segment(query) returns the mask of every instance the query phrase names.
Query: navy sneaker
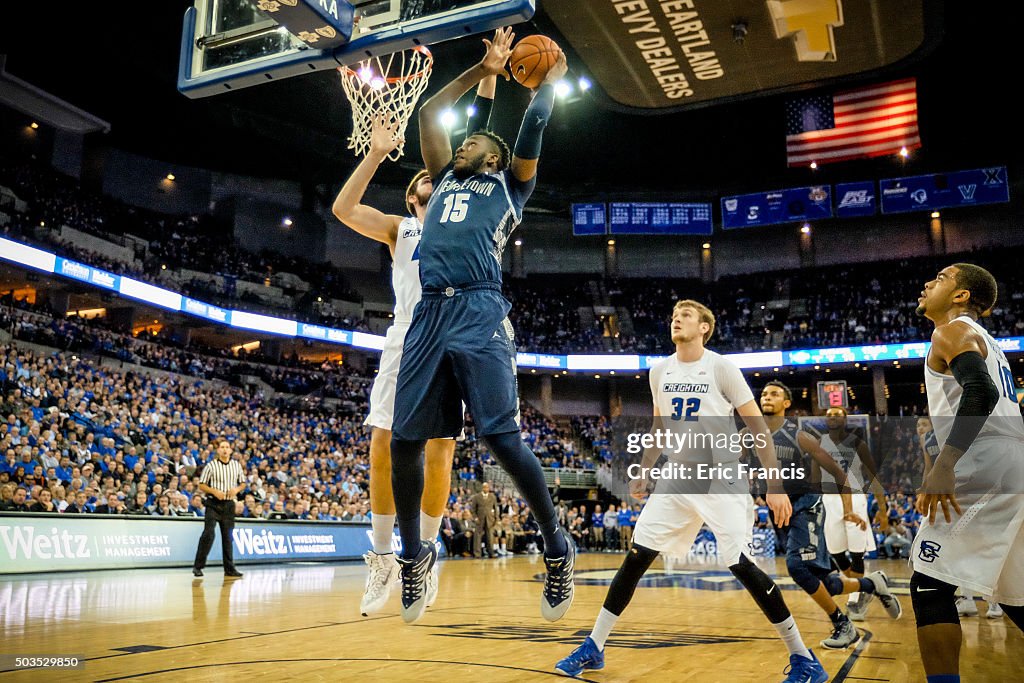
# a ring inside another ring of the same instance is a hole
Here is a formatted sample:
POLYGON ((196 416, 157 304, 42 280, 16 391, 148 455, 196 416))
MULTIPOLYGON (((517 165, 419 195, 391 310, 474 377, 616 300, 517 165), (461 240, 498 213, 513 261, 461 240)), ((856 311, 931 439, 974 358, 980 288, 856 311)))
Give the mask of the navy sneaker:
POLYGON ((421 617, 426 607, 428 577, 435 563, 437 556, 437 550, 433 543, 421 540, 421 549, 414 559, 397 558, 401 573, 402 591, 402 597, 401 616, 406 623, 413 623, 421 617))
POLYGON ((575 553, 573 539, 561 528, 559 532, 565 540, 567 549, 565 556, 557 558, 544 557, 547 572, 541 600, 541 609, 543 617, 549 621, 557 621, 567 612, 572 603, 574 595, 574 569, 575 553))
POLYGON ((829 680, 829 676, 813 652, 811 652, 811 660, 796 654, 790 655, 790 664, 784 672, 788 677, 781 683, 825 683, 829 680))
POLYGON ((585 670, 599 670, 604 668, 604 658, 603 651, 599 650, 593 640, 588 636, 583 643, 568 656, 558 662, 555 666, 556 671, 571 677, 577 677, 585 670))

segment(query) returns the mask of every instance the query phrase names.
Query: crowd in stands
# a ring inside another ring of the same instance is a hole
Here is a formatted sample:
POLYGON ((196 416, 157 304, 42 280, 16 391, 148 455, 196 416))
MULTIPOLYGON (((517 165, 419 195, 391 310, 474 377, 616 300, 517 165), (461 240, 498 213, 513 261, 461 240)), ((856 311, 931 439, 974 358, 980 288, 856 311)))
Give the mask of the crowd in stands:
POLYGON ((630 310, 634 334, 619 338, 623 350, 644 354, 670 353, 669 324, 673 303, 682 298, 696 299, 709 306, 718 318, 715 333, 709 345, 717 350, 730 351, 827 347, 922 341, 930 335, 930 325, 915 313, 920 290, 940 269, 959 259, 983 264, 993 272, 1000 284, 1000 299, 985 324, 995 336, 1024 336, 1024 277, 1016 266, 1014 250, 988 249, 967 254, 918 258, 723 277, 710 284, 694 280, 627 279, 608 281, 607 288, 614 304, 630 310))
POLYGON ((513 305, 508 318, 514 323, 516 347, 524 351, 535 351, 559 354, 582 353, 603 353, 608 351, 603 339, 603 324, 599 317, 586 326, 582 322, 580 308, 593 307, 593 297, 586 287, 587 278, 551 282, 544 284, 531 280, 518 280, 506 278, 504 284, 504 294, 513 305))
MULTIPOLYGON (((290 273, 309 284, 313 292, 325 299, 332 298, 358 302, 362 300, 339 270, 327 263, 317 263, 271 251, 252 253, 234 244, 232 227, 208 214, 168 215, 133 207, 106 196, 82 190, 76 181, 50 170, 22 164, 3 164, 0 159, 0 184, 10 188, 29 205, 26 212, 12 212, 4 231, 8 236, 23 240, 46 240, 46 246, 69 258, 110 271, 165 286, 171 286, 170 273, 181 267, 226 278, 224 287, 213 287, 209 281, 196 278, 185 284, 183 293, 216 303, 240 300, 251 305, 259 305, 259 300, 237 293, 231 285, 239 279, 262 283, 280 273, 290 273), (125 235, 140 238, 145 245, 132 260, 115 260, 81 247, 61 237, 59 228, 69 227, 124 246, 138 244, 125 241, 125 235)), ((339 319, 328 316, 309 322, 336 323, 352 328, 365 329, 365 321, 359 318, 339 319)))
POLYGON ((217 349, 190 342, 186 348, 167 334, 143 332, 134 337, 100 317, 85 318, 76 316, 61 318, 52 315, 44 301, 33 306, 24 300, 15 301, 9 294, 0 298, 0 305, 10 306, 0 310, 0 322, 18 339, 76 352, 90 353, 152 368, 209 379, 219 379, 239 385, 243 376, 255 376, 267 383, 274 391, 303 395, 315 392, 319 398, 333 398, 348 401, 366 394, 367 380, 351 376, 346 366, 326 362, 318 364, 301 361, 297 356, 275 359, 264 357, 257 351, 217 349))

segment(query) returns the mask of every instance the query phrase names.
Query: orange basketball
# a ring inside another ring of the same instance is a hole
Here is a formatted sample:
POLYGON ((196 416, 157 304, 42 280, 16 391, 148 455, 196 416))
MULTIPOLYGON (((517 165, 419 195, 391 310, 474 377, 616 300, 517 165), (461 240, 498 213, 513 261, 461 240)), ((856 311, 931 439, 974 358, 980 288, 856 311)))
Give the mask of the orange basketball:
POLYGON ((555 64, 561 51, 557 44, 552 40, 544 35, 536 34, 527 37, 519 41, 514 47, 510 60, 511 73, 515 80, 525 87, 532 89, 537 88, 543 81, 551 67, 555 64))

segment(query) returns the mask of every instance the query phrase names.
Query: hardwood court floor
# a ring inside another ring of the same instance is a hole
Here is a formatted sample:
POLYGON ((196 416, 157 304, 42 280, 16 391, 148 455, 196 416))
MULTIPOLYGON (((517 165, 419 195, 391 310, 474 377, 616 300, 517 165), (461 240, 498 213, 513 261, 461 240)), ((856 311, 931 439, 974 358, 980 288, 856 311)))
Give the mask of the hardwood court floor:
MULTIPOLYGON (((357 613, 364 577, 362 564, 301 564, 243 567, 244 578, 226 582, 214 566, 204 579, 194 579, 188 569, 61 573, 0 578, 0 654, 77 655, 89 659, 81 670, 0 672, 0 681, 60 680, 229 681, 342 681, 364 676, 387 681, 554 681, 553 664, 577 645, 589 631, 622 555, 585 553, 579 557, 576 602, 564 620, 550 625, 539 616, 540 559, 523 556, 493 560, 455 560, 442 563, 439 601, 415 627, 401 623, 396 592, 386 613, 364 618, 357 613)), ((748 596, 718 567, 690 563, 667 575, 659 559, 643 583, 608 644, 605 670, 585 674, 585 681, 780 681, 787 659, 781 643, 748 596)), ((817 642, 828 635, 828 619, 786 578, 779 582, 804 634, 835 681, 923 681, 907 591, 908 571, 904 562, 880 561, 904 598, 905 617, 896 623, 886 617, 878 604, 871 605, 860 645, 844 652, 824 651, 817 642)), ((987 620, 982 602, 982 616, 965 619, 964 681, 1020 681, 1020 662, 1024 660, 1024 637, 1007 619, 987 620)), ((768 567, 785 574, 780 560, 768 567)))

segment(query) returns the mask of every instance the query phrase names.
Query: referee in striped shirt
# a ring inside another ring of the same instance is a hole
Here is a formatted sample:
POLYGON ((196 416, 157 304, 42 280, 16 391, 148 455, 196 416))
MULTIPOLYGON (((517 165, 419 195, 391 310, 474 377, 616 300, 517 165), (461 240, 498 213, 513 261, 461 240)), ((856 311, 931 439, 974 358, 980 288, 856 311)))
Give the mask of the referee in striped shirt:
POLYGON ((199 541, 192 574, 198 577, 202 576, 208 554, 213 544, 216 526, 220 526, 224 573, 226 577, 241 577, 242 573, 235 568, 233 558, 232 532, 234 525, 235 505, 236 497, 246 486, 244 474, 240 463, 232 458, 232 450, 229 442, 223 438, 217 441, 216 458, 208 462, 204 467, 200 478, 199 490, 207 495, 205 502, 204 530, 199 541))

